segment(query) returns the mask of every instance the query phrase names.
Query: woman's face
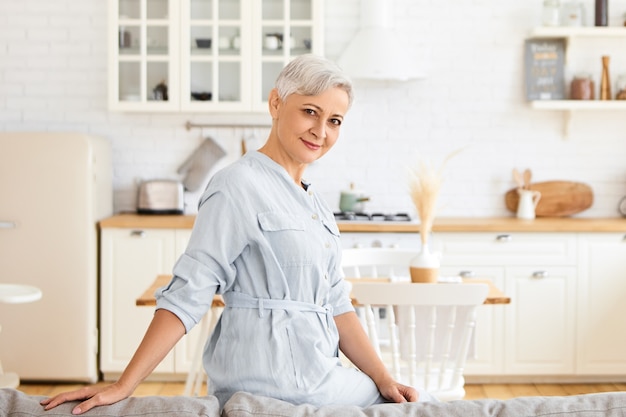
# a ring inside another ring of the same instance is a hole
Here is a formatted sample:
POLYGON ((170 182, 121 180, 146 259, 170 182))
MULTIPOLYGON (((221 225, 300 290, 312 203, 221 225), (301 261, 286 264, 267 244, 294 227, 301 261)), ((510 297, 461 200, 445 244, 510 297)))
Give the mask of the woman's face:
POLYGON ((349 105, 348 94, 341 88, 335 87, 315 96, 308 96, 296 94, 289 95, 285 101, 280 100, 275 89, 270 95, 270 112, 274 120, 278 141, 284 153, 296 163, 308 164, 322 157, 337 141, 341 125, 349 105))

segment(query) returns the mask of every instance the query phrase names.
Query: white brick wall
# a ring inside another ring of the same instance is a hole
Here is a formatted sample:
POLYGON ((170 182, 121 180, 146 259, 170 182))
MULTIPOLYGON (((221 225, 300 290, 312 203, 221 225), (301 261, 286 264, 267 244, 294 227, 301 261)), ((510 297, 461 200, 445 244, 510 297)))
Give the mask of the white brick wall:
MULTIPOLYGON (((413 211, 407 191, 406 169, 416 166, 419 157, 438 166, 448 154, 463 147, 463 151, 447 163, 440 204, 439 216, 476 216, 509 215, 504 206, 503 194, 513 186, 511 168, 532 168, 535 180, 574 180, 589 183, 595 191, 594 206, 580 217, 615 216, 617 201, 626 194, 626 119, 624 111, 576 112, 573 116, 571 137, 563 139, 564 116, 561 112, 532 110, 525 104, 523 88, 523 41, 529 29, 539 23, 541 0, 395 0, 394 19, 408 54, 423 65, 429 76, 425 79, 404 84, 384 83, 356 83, 357 100, 346 121, 341 139, 332 152, 309 168, 308 175, 334 207, 338 206, 339 192, 353 182, 372 196, 369 211, 413 211)), ((120 114, 107 112, 106 0, 0 0, 0 130, 82 131, 110 138, 114 152, 115 211, 134 210, 136 179, 162 177, 177 178, 176 169, 207 134, 215 138, 230 154, 218 166, 222 166, 238 157, 241 138, 253 134, 252 129, 211 129, 185 131, 185 121, 206 122, 210 115, 172 114, 120 114)), ((326 50, 329 57, 336 59, 358 27, 359 0, 326 2, 326 50)), ((600 79, 600 54, 611 53, 613 81, 619 73, 626 73, 625 40, 581 40, 572 51, 571 63, 600 79)), ((626 8, 626 0, 611 0, 611 25, 621 25, 626 8)), ((593 17, 592 1, 585 0, 590 21, 593 17)), ((198 195, 188 195, 191 213, 198 195)), ((257 130, 256 134, 264 138, 267 130, 257 130)))

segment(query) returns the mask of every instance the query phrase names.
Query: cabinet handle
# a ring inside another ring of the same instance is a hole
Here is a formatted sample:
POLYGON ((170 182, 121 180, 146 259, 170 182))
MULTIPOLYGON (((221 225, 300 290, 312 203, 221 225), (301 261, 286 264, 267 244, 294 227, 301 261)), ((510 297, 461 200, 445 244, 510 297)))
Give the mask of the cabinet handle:
POLYGON ((532 273, 532 278, 538 279, 542 279, 548 277, 548 275, 547 271, 536 271, 532 273))
POLYGON ((383 246, 382 242, 379 240, 374 240, 371 245, 372 248, 382 248, 383 246))
POLYGON ((463 270, 459 272, 459 276, 462 278, 474 278, 476 274, 475 273, 474 271, 468 270, 463 270))
POLYGON ((138 237, 141 238, 145 237, 145 231, 141 230, 134 230, 130 232, 130 235, 134 237, 138 237))
POLYGON ((512 236, 509 234, 503 234, 501 235, 497 235, 496 237, 496 241, 501 242, 508 242, 512 240, 512 236))
POLYGON ((16 228, 17 224, 15 222, 11 221, 0 221, 0 229, 11 229, 16 228))

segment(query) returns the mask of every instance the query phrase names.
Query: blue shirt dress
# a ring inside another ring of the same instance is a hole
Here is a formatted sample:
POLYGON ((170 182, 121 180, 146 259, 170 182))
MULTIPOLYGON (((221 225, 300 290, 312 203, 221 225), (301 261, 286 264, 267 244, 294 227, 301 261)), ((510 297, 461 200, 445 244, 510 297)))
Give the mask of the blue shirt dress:
POLYGON ((365 407, 383 400, 372 380, 359 370, 342 366, 338 357, 338 332, 332 316, 354 311, 349 295, 349 285, 342 278, 340 267, 341 250, 338 230, 332 211, 318 196, 310 184, 306 189, 295 184, 284 168, 262 153, 254 151, 214 175, 200 200, 198 213, 187 249, 174 266, 172 282, 157 292, 157 308, 169 310, 179 317, 188 332, 210 308, 215 293, 223 295, 226 307, 205 347, 203 362, 210 380, 209 385, 222 404, 238 390, 280 399, 296 404, 307 403, 316 405, 345 404, 365 407))

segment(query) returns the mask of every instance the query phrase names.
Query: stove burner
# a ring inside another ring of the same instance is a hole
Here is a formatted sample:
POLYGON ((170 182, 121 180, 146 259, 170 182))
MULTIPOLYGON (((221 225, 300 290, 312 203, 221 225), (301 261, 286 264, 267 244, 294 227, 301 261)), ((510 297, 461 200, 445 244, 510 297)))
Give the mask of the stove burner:
POLYGON ((410 221, 411 219, 410 215, 407 213, 396 213, 390 214, 376 213, 371 214, 372 220, 395 221, 410 221))
POLYGON ((371 221, 372 219, 370 215, 365 213, 359 212, 337 212, 335 213, 334 213, 336 221, 337 220, 341 220, 360 221, 371 221))
POLYGON ((373 213, 371 214, 359 212, 334 212, 335 220, 352 221, 411 221, 411 216, 407 213, 394 213, 390 214, 378 213, 373 213))

